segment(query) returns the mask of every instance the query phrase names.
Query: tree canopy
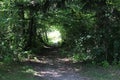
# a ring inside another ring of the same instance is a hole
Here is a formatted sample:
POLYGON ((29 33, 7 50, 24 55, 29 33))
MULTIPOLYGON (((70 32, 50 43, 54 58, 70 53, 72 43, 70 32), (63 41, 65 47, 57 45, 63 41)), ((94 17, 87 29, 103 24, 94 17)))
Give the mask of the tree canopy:
POLYGON ((50 47, 54 47, 56 45, 50 43, 47 32, 52 31, 51 29, 55 29, 60 31, 62 39, 62 43, 58 43, 59 47, 61 46, 63 50, 67 51, 69 52, 66 52, 75 57, 77 55, 76 59, 83 61, 88 61, 86 60, 100 62, 107 60, 110 63, 114 63, 112 62, 118 63, 120 60, 120 53, 119 49, 120 45, 120 5, 119 6, 120 2, 119 0, 1 0, 0 3, 0 52, 0 60, 6 61, 13 61, 21 59, 21 58, 26 56, 30 52, 34 53, 38 53, 42 50, 44 46, 50 47))

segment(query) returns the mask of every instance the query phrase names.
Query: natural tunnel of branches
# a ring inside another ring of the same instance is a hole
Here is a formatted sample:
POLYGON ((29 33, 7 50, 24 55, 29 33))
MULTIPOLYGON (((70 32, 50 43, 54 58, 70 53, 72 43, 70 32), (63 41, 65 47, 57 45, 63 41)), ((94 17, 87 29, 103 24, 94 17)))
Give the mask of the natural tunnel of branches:
POLYGON ((68 53, 72 56, 76 57, 78 61, 88 61, 92 62, 93 61, 98 62, 107 61, 107 62, 112 64, 113 62, 118 63, 120 60, 120 53, 119 49, 120 45, 120 9, 119 5, 120 1, 118 0, 6 0, 1 0, 0 3, 0 51, 1 49, 0 56, 0 60, 6 60, 6 56, 10 60, 12 61, 20 59, 20 56, 24 56, 24 54, 30 53, 35 54, 39 54, 41 53, 43 48, 47 47, 52 48, 56 47, 63 51, 63 54, 68 55, 68 53), (50 37, 52 34, 52 38, 50 37), (55 41, 60 40, 57 42, 55 41))

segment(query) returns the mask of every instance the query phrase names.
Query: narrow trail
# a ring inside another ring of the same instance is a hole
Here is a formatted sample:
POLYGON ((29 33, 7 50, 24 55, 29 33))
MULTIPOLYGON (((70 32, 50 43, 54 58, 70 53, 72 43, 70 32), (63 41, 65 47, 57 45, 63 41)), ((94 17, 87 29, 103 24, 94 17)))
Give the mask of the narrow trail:
POLYGON ((92 80, 90 79, 89 78, 80 76, 80 71, 82 68, 81 66, 77 66, 73 63, 72 62, 69 58, 62 58, 58 56, 53 55, 49 56, 51 55, 44 55, 46 56, 42 56, 36 57, 38 58, 34 61, 31 60, 29 65, 33 67, 36 72, 35 74, 34 74, 37 79, 40 80, 92 80))

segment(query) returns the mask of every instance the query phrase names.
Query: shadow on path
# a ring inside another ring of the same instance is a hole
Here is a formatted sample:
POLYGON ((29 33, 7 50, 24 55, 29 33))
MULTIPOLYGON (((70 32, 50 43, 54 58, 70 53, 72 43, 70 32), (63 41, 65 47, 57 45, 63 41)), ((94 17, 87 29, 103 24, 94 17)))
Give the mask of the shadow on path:
POLYGON ((62 58, 64 57, 60 58, 59 56, 49 55, 42 56, 44 55, 40 56, 39 56, 35 59, 37 60, 32 60, 31 58, 31 60, 26 62, 28 66, 29 65, 32 66, 34 68, 35 72, 34 74, 37 79, 40 80, 41 80, 42 77, 42 80, 90 80, 89 78, 80 76, 80 74, 79 74, 82 68, 80 65, 78 67, 75 62, 74 64, 71 60, 72 59, 66 58, 62 58))

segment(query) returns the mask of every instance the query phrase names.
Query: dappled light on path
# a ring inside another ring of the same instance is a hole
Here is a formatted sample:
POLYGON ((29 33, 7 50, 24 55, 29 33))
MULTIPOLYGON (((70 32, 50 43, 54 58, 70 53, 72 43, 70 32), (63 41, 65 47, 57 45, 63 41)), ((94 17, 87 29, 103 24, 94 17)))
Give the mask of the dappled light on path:
POLYGON ((51 57, 47 57, 43 56, 41 57, 39 57, 35 60, 31 60, 30 63, 31 63, 30 66, 31 64, 34 68, 35 72, 34 74, 38 79, 41 78, 44 80, 90 80, 89 78, 85 77, 81 77, 79 73, 80 72, 82 68, 81 66, 75 67, 75 65, 76 64, 72 63, 71 59, 67 58, 61 58, 55 57, 57 58, 53 57, 55 58, 51 57))

